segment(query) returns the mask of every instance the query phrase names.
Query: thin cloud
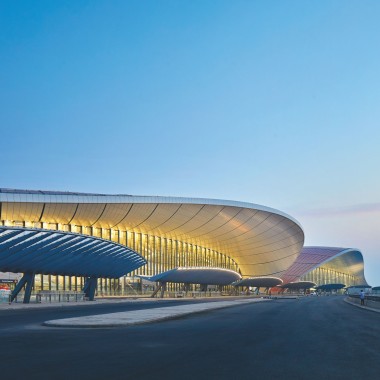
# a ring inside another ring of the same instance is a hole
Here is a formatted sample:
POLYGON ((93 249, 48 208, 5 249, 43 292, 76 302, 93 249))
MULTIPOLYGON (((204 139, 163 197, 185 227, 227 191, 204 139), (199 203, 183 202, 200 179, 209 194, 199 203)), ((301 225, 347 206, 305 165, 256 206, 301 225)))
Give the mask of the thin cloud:
POLYGON ((361 204, 353 205, 342 207, 330 208, 326 208, 303 210, 298 210, 297 215, 305 217, 309 216, 318 217, 330 217, 335 216, 354 215, 365 214, 380 213, 380 203, 369 203, 365 204, 361 204))

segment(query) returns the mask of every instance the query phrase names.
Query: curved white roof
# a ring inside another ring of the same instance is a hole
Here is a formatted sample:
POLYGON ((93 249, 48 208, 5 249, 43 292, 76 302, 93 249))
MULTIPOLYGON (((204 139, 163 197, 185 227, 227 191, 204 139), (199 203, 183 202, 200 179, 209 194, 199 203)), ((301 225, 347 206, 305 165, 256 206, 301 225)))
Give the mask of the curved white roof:
POLYGON ((90 194, 0 189, 0 220, 68 224, 100 228, 125 230, 174 239, 212 249, 227 255, 236 261, 243 275, 250 276, 279 275, 291 265, 300 253, 304 240, 304 234, 301 226, 296 220, 281 211, 251 203, 212 199, 148 196, 113 195, 90 194))

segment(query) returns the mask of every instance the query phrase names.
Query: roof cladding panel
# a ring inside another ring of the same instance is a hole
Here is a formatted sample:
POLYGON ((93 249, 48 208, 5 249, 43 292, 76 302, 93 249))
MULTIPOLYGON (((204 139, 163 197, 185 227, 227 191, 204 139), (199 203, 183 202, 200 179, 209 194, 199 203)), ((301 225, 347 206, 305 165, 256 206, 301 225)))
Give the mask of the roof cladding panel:
POLYGON ((152 214, 157 207, 157 203, 149 203, 145 204, 132 204, 132 206, 125 218, 119 223, 119 227, 123 225, 123 229, 131 230, 136 229, 136 232, 143 232, 140 230, 144 229, 144 223, 152 214))
MULTIPOLYGON (((193 242, 197 242, 202 240, 206 240, 206 238, 200 240, 196 237, 216 228, 219 226, 220 221, 218 222, 220 212, 226 207, 222 205, 209 205, 205 204, 192 218, 185 216, 186 223, 182 225, 179 229, 178 234, 179 237, 191 240, 193 242)), ((196 205, 199 207, 200 205, 196 205)))
POLYGON ((78 203, 77 209, 70 223, 77 225, 87 226, 91 226, 99 219, 102 214, 106 204, 94 204, 78 203))
POLYGON ((122 224, 130 211, 133 204, 113 204, 107 203, 101 214, 98 219, 94 224, 94 227, 101 228, 118 228, 117 226, 122 224))
POLYGON ((52 192, 32 192, 13 190, 0 191, 0 200, 3 206, 12 208, 20 195, 30 207, 37 207, 41 214, 44 203, 49 213, 43 215, 54 221, 79 225, 118 229, 175 239, 217 251, 232 258, 238 265, 243 274, 247 276, 261 276, 274 274, 285 271, 293 262, 300 252, 304 241, 304 234, 302 228, 296 220, 281 211, 250 203, 200 198, 116 195, 111 195, 52 192), (73 204, 78 205, 73 219, 73 204), (59 216, 55 217, 51 214, 55 209, 59 216))
POLYGON ((300 232, 295 232, 291 239, 287 237, 280 239, 281 238, 273 239, 275 238, 264 240, 260 240, 257 244, 255 240, 251 240, 240 242, 236 242, 232 243, 228 246, 230 250, 238 250, 242 252, 246 250, 250 250, 254 249, 256 254, 260 254, 268 252, 268 250, 272 251, 288 247, 293 244, 297 244, 303 238, 303 234, 300 232))
POLYGON ((57 275, 103 277, 118 278, 146 264, 146 260, 136 252, 126 247, 107 240, 66 232, 47 230, 0 226, 0 272, 52 274, 57 275))
MULTIPOLYGON (((179 204, 157 203, 154 210, 144 222, 142 223, 141 228, 147 233, 154 235, 165 235, 170 234, 170 237, 175 236, 174 230, 181 226, 184 222, 191 218, 199 211, 199 207, 190 208, 186 208, 186 205, 179 204)), ((137 205, 138 207, 142 205, 137 205)))
MULTIPOLYGON (((253 246, 257 243, 258 246, 263 246, 262 241, 271 242, 278 240, 274 228, 278 228, 279 231, 281 227, 278 226, 281 217, 273 216, 266 212, 262 212, 258 211, 246 225, 247 229, 243 232, 235 236, 231 236, 230 234, 226 234, 225 237, 220 237, 220 243, 221 247, 229 247, 229 249, 240 248, 246 245, 253 246), (269 239, 270 235, 276 236, 276 239, 269 239)), ((285 237, 289 238, 289 233, 287 233, 285 237)), ((284 223, 284 227, 286 227, 286 223, 284 223)))
POLYGON ((147 232, 157 235, 165 235, 178 238, 184 234, 184 231, 189 224, 200 212, 204 207, 204 205, 174 204, 159 204, 158 207, 146 223, 151 227, 147 232))
POLYGON ((47 223, 53 223, 68 224, 73 218, 77 209, 78 204, 65 204, 49 203, 45 203, 45 206, 43 210, 42 216, 40 221, 47 223))
POLYGON ((22 203, 18 202, 12 203, 8 203, 2 202, 2 214, 1 216, 3 220, 18 221, 25 221, 38 222, 42 213, 44 207, 44 203, 22 203))
POLYGON ((280 222, 261 235, 257 235, 245 240, 246 244, 250 244, 252 246, 257 247, 266 246, 270 240, 270 242, 274 240, 278 242, 288 239, 289 235, 294 236, 302 235, 302 231, 294 226, 289 226, 284 219, 280 222), (254 243, 251 241, 253 239, 254 243))
POLYGON ((207 228, 204 224, 201 228, 193 230, 192 233, 195 239, 202 240, 203 238, 207 238, 212 237, 214 240, 214 236, 223 232, 223 229, 227 234, 230 227, 230 223, 237 215, 240 211, 240 209, 235 207, 224 207, 218 212, 217 217, 212 218, 207 224, 207 228))

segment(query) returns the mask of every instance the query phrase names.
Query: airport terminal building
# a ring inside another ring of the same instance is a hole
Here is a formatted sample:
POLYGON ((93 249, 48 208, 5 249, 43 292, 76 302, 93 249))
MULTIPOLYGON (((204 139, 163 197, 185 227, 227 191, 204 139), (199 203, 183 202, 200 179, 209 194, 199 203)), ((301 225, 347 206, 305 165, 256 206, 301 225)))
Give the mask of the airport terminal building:
POLYGON ((352 250, 321 248, 325 256, 315 247, 308 251, 304 244, 304 232, 299 222, 290 216, 278 210, 250 203, 209 199, 149 196, 113 195, 44 191, 0 189, 0 272, 24 273, 25 287, 28 283, 34 291, 56 290, 61 291, 78 291, 84 287, 97 288, 97 293, 110 294, 124 294, 144 277, 154 281, 160 278, 168 278, 168 286, 178 289, 186 281, 191 282, 191 272, 199 283, 226 286, 227 277, 234 273, 234 279, 277 278, 285 283, 311 279, 317 284, 333 280, 326 273, 341 273, 339 281, 344 281, 347 286, 365 282, 362 256, 359 250, 352 250), (177 269, 176 280, 170 283, 170 277, 154 277, 177 269), (209 276, 210 282, 203 280, 193 271, 197 268, 203 270, 201 278, 209 276), (211 269, 221 274, 213 280, 211 269), (182 282, 178 274, 185 274, 187 279, 182 282))

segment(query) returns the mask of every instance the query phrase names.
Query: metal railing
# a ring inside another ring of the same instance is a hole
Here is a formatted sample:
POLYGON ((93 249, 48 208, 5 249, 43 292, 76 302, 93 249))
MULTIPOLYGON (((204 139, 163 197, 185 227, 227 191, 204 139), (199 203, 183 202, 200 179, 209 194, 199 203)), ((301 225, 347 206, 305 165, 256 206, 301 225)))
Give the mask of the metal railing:
MULTIPOLYGON (((364 306, 376 309, 380 309, 380 295, 369 294, 367 295, 366 293, 364 301, 364 306)), ((357 304, 361 304, 360 295, 355 294, 347 295, 350 302, 357 304)))
MULTIPOLYGON (((42 291, 31 295, 30 303, 54 303, 77 302, 81 302, 85 301, 85 294, 80 292, 63 292, 65 291, 58 292, 42 291)), ((22 303, 24 298, 24 293, 19 293, 16 297, 13 302, 22 303)))
MULTIPOLYGON (((365 300, 372 300, 370 301, 380 302, 380 293, 379 295, 371 294, 365 294, 365 300)), ((347 295, 351 298, 355 298, 359 299, 360 297, 360 295, 356 294, 349 294, 351 295, 347 295)))

